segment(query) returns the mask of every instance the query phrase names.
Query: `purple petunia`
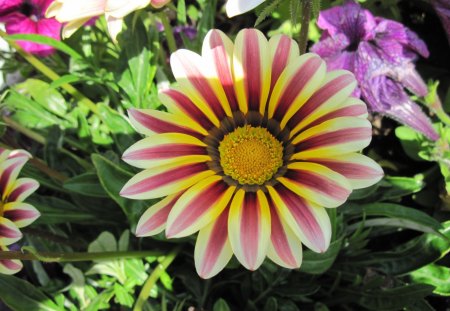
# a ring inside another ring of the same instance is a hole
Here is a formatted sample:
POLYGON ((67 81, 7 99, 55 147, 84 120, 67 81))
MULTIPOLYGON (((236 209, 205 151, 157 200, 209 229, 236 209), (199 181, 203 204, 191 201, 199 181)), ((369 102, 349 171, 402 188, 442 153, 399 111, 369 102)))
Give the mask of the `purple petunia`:
POLYGON ((431 2, 439 17, 441 21, 445 31, 447 35, 448 42, 450 43, 450 1, 448 0, 431 0, 431 2))
MULTIPOLYGON (((54 0, 0 0, 0 22, 5 23, 6 32, 9 34, 39 34, 59 40, 62 25, 53 18, 45 18, 45 12, 50 4, 54 0)), ((26 51, 41 56, 48 56, 54 52, 54 48, 50 46, 27 41, 18 41, 19 45, 26 51)))
POLYGON ((376 112, 390 117, 421 132, 431 139, 436 140, 440 137, 433 128, 429 118, 424 114, 419 106, 410 99, 405 89, 419 96, 425 96, 427 92, 427 87, 415 68, 414 62, 419 54, 424 57, 428 57, 429 53, 425 43, 413 32, 401 24, 395 21, 373 16, 369 11, 364 9, 359 4, 349 1, 344 4, 321 12, 318 19, 318 26, 324 31, 319 42, 312 46, 311 51, 317 53, 326 60, 329 70, 346 69, 353 72, 357 79, 359 87, 354 93, 355 96, 360 96, 365 100, 372 112, 376 112))

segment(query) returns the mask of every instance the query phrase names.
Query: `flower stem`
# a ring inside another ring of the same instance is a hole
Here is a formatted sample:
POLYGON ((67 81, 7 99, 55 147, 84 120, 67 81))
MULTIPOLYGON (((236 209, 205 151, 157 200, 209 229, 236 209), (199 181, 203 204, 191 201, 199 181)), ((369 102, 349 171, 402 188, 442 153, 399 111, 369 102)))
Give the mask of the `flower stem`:
POLYGON ((162 274, 168 267, 176 257, 181 250, 181 246, 178 246, 172 250, 156 268, 155 268, 146 281, 138 297, 135 305, 132 311, 142 311, 144 304, 150 295, 150 292, 162 274))
MULTIPOLYGON (((302 10, 301 27, 299 37, 299 46, 300 54, 305 54, 308 40, 309 23, 311 18, 312 4, 312 0, 301 0, 302 2, 302 10)), ((292 0, 295 1, 297 0, 292 0)))
POLYGON ((154 256, 160 256, 164 253, 157 251, 122 251, 100 252, 75 252, 71 253, 53 252, 36 252, 36 251, 24 253, 20 251, 0 251, 0 260, 8 259, 29 260, 36 260, 44 262, 73 262, 84 261, 116 259, 135 258, 140 258, 154 256))
POLYGON ((170 22, 167 16, 164 12, 159 12, 158 15, 163 25, 165 34, 169 49, 170 53, 174 53, 177 49, 175 38, 173 32, 173 30, 170 24, 170 22))
MULTIPOLYGON (((35 68, 43 74, 53 81, 57 80, 61 77, 59 75, 34 56, 32 54, 28 53, 21 48, 13 39, 8 38, 8 36, 5 32, 0 30, 0 36, 8 42, 10 46, 14 48, 19 54, 35 68)), ((81 103, 88 107, 92 112, 98 115, 99 113, 96 105, 89 99, 71 85, 67 83, 65 83, 60 86, 81 103)))

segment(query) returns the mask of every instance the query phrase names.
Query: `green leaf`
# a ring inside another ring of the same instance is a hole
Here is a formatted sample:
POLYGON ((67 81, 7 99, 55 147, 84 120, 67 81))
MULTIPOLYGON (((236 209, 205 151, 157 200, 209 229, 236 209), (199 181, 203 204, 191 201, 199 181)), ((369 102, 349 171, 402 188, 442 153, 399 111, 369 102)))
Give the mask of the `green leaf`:
POLYGON ((135 130, 131 126, 127 119, 123 115, 118 113, 108 106, 101 103, 97 105, 100 114, 105 123, 108 127, 111 133, 118 134, 128 134, 135 133, 135 130))
POLYGON ((20 40, 43 44, 51 46, 60 51, 70 56, 75 59, 79 59, 84 58, 80 54, 63 42, 46 36, 35 34, 16 34, 5 37, 5 39, 20 40))
POLYGON ((269 1, 262 11, 259 14, 254 26, 257 26, 273 13, 278 6, 282 0, 275 0, 271 2, 269 1))
POLYGON ((177 7, 177 17, 178 23, 184 25, 187 23, 186 12, 186 7, 185 0, 178 0, 177 7))
POLYGON ((421 179, 417 178, 403 177, 399 177, 387 176, 383 181, 379 189, 381 192, 381 196, 380 200, 391 200, 400 198, 404 196, 419 192, 421 190, 424 188, 425 184, 421 179))
POLYGON ((231 311, 231 310, 227 303, 224 299, 220 298, 215 302, 213 307, 213 311, 231 311))
MULTIPOLYGON (((367 216, 384 216, 388 218, 367 219, 363 221, 364 227, 379 226, 391 226, 411 229, 424 232, 434 233, 440 235, 439 231, 443 226, 435 219, 422 211, 397 204, 389 203, 372 203, 374 204, 354 205, 349 205, 352 207, 346 211, 356 215, 363 213, 367 216)), ((357 223, 352 225, 349 229, 359 227, 360 223, 357 223)))
POLYGON ((436 287, 432 292, 439 295, 450 296, 450 268, 442 266, 435 264, 430 264, 415 271, 410 274, 413 280, 417 283, 422 283, 431 285, 436 287))
POLYGON ((0 299, 10 308, 17 311, 28 310, 51 311, 63 311, 64 309, 59 308, 53 301, 30 283, 28 282, 13 276, 0 274, 0 299))
POLYGON ((55 80, 50 84, 50 87, 55 88, 57 88, 65 84, 70 84, 74 82, 77 82, 81 80, 80 77, 70 74, 66 74, 55 80))
POLYGON ((263 311, 277 311, 278 309, 278 305, 277 300, 273 297, 269 297, 266 301, 263 311))
POLYGON ((396 135, 400 140, 402 146, 406 154, 412 159, 419 161, 424 161, 419 155, 419 153, 422 149, 422 143, 424 139, 423 136, 416 131, 408 127, 404 126, 400 126, 395 129, 396 135))
POLYGON ((117 283, 115 283, 114 286, 115 301, 124 306, 131 307, 133 306, 134 300, 133 296, 130 295, 125 288, 117 283))
POLYGON ((116 251, 118 250, 117 246, 117 242, 114 236, 114 235, 107 231, 105 231, 100 234, 97 239, 90 243, 88 247, 88 252, 101 252, 116 251))
POLYGON ((63 187, 69 191, 84 195, 93 197, 106 198, 108 197, 108 195, 103 188, 99 181, 98 176, 94 173, 86 173, 71 178, 65 181, 63 187))
POLYGON ((330 268, 338 255, 342 245, 343 238, 341 237, 331 243, 329 249, 324 253, 315 253, 309 250, 304 252, 302 264, 300 268, 300 271, 311 274, 322 274, 330 268))

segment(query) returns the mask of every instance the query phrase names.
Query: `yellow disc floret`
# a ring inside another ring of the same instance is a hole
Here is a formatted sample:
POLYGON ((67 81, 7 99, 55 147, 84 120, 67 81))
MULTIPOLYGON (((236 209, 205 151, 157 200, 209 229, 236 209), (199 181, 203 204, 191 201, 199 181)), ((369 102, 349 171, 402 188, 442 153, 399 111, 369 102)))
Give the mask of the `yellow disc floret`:
POLYGON ((254 127, 248 125, 238 128, 224 137, 219 146, 220 159, 220 163, 225 174, 242 184, 256 185, 261 185, 272 178, 272 177, 283 164, 283 146, 267 129, 260 127, 254 127))

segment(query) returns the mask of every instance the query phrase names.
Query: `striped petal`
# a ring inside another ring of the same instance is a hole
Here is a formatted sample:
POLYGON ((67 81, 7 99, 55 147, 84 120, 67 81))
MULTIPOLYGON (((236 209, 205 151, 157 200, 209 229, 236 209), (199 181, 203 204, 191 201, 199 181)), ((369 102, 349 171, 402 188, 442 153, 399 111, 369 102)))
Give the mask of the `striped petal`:
POLYGON ((22 238, 22 234, 15 224, 10 220, 4 217, 0 217, 0 245, 8 245, 12 244, 16 242, 22 238))
POLYGON ((368 187, 378 182, 383 177, 384 173, 381 167, 374 161, 368 157, 358 153, 353 153, 330 158, 316 159, 309 160, 325 166, 342 175, 349 181, 353 189, 358 189, 368 187))
POLYGON ((260 4, 266 0, 244 0, 246 1, 238 0, 228 0, 226 4, 226 12, 228 17, 234 17, 234 16, 242 14, 251 10, 256 7, 260 4))
POLYGON ((212 65, 215 74, 218 78, 223 88, 230 107, 232 111, 238 111, 238 106, 233 84, 232 67, 232 59, 234 47, 233 43, 221 30, 213 29, 208 32, 203 42, 202 51, 202 56, 207 62, 207 63, 212 65))
POLYGON ((219 120, 221 120, 226 116, 231 116, 231 111, 224 91, 221 84, 210 63, 206 62, 200 55, 188 50, 180 49, 175 52, 171 55, 170 62, 173 73, 182 90, 191 100, 197 104, 215 126, 219 126, 219 120))
POLYGON ((182 160, 186 161, 197 158, 200 155, 207 155, 206 146, 202 141, 192 136, 179 133, 164 133, 162 134, 158 134, 142 139, 127 149, 124 153, 122 159, 129 164, 141 168, 150 168, 163 165, 182 160))
POLYGON ((175 114, 182 115, 186 118, 190 118, 192 120, 205 130, 207 131, 211 129, 214 125, 210 120, 214 116, 211 111, 203 109, 204 107, 197 105, 197 103, 192 101, 181 91, 175 86, 170 87, 172 88, 162 91, 159 95, 159 100, 167 107, 168 111, 175 114), (205 113, 209 113, 212 114, 208 117, 205 113))
POLYGON ((17 177, 20 171, 25 164, 31 157, 29 153, 23 150, 14 150, 8 153, 8 158, 1 163, 0 164, 0 192, 2 195, 2 200, 5 201, 7 196, 11 191, 13 187, 17 177))
POLYGON ((268 114, 269 118, 274 118, 282 123, 280 125, 283 129, 287 122, 321 85, 326 73, 326 66, 324 61, 318 56, 310 52, 299 57, 286 68, 281 74, 273 89, 268 108, 268 114))
POLYGON ((235 40, 235 44, 233 56, 233 66, 234 84, 240 110, 244 113, 251 111, 258 111, 263 115, 266 108, 266 104, 270 88, 271 74, 270 51, 266 38, 259 30, 253 29, 243 29, 238 34, 235 40))
POLYGON ((139 220, 136 229, 136 236, 143 237, 155 235, 161 232, 165 229, 168 215, 176 201, 178 200, 182 193, 170 195, 163 199, 146 210, 139 220))
POLYGON ((344 154, 361 150, 369 145, 372 136, 371 125, 369 121, 365 119, 354 117, 340 117, 322 123, 306 130, 295 137, 292 143, 294 145, 295 153, 291 158, 297 160, 303 160, 313 158, 321 158, 344 154))
POLYGON ((228 229, 231 246, 235 255, 244 267, 250 270, 255 270, 261 265, 266 255, 270 240, 271 225, 270 218, 270 212, 267 199, 260 189, 257 193, 251 192, 246 192, 240 188, 236 194, 231 204, 228 222, 228 229))
POLYGON ((288 169, 284 176, 276 179, 289 189, 305 199, 316 203, 325 207, 336 207, 344 203, 350 194, 352 190, 351 186, 345 177, 322 165, 308 162, 298 162, 287 165, 288 169))
POLYGON ((196 241, 194 255, 196 269, 199 276, 205 279, 210 278, 216 275, 224 268, 231 258, 233 253, 228 237, 228 220, 229 208, 226 208, 215 220, 200 230, 196 241))
POLYGON ((298 45, 294 40, 287 36, 279 34, 274 36, 270 38, 269 43, 270 52, 271 56, 272 69, 271 74, 271 91, 281 74, 287 66, 289 64, 293 62, 299 55, 299 49, 298 45))
POLYGON ((300 267, 302 260, 302 245, 300 240, 282 217, 280 217, 279 213, 276 209, 273 201, 269 198, 271 217, 271 239, 268 250, 267 256, 276 263, 281 266, 292 269, 300 267))
POLYGON ((227 185, 223 180, 221 176, 215 175, 203 180, 191 187, 184 193, 176 203, 170 213, 167 222, 166 236, 169 238, 177 238, 187 236, 196 232, 217 218, 229 203, 236 187, 227 185))
POLYGON ((306 246, 315 252, 325 252, 329 246, 331 238, 331 223, 328 215, 325 209, 311 202, 306 200, 279 183, 274 187, 269 186, 268 189, 272 200, 275 206, 280 219, 286 223, 294 233, 302 242, 306 246))
POLYGON ((307 125, 324 115, 334 110, 351 95, 357 84, 353 74, 344 70, 340 70, 327 73, 322 85, 294 115, 288 122, 288 128, 295 129, 295 133, 302 129, 307 125))
POLYGON ((36 180, 29 178, 18 178, 14 183, 11 189, 11 190, 7 196, 7 202, 20 202, 25 200, 26 198, 37 190, 39 186, 39 184, 36 180))
POLYGON ((39 211, 33 206, 29 204, 21 202, 11 202, 5 204, 3 208, 3 216, 11 221, 15 224, 17 228, 21 228, 27 226, 36 220, 40 215, 39 211))
POLYGON ((128 112, 131 123, 140 134, 149 135, 173 132, 182 133, 201 138, 204 136, 208 135, 208 132, 192 120, 184 117, 161 111, 149 109, 129 109, 128 112))
MULTIPOLYGON (((23 267, 21 261, 17 260, 7 259, 3 259, 5 260, 0 260, 0 274, 12 275, 20 271, 23 267)), ((0 251, 8 251, 8 248, 5 246, 1 246, 0 244, 0 251)))
POLYGON ((199 158, 195 161, 180 161, 155 168, 149 169, 137 174, 126 183, 120 193, 121 196, 133 199, 151 199, 163 197, 172 194, 177 193, 189 187, 207 177, 215 174, 213 171, 209 170, 208 165, 204 162, 208 160, 203 156, 198 156, 199 158))

